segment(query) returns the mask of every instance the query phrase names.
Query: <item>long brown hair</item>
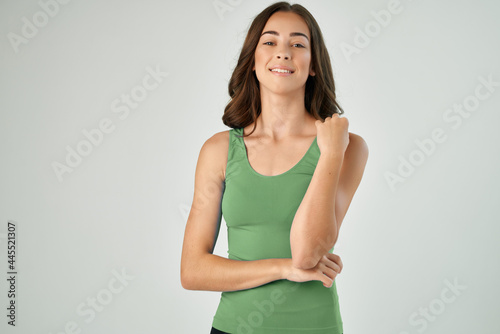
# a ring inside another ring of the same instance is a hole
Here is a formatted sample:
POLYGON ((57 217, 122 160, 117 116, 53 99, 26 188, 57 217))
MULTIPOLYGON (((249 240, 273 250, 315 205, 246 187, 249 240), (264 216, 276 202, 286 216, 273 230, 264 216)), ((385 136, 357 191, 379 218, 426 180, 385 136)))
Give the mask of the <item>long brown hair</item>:
POLYGON ((325 45, 321 31, 318 24, 310 12, 299 4, 291 4, 287 2, 278 2, 269 6, 256 16, 249 29, 242 48, 239 58, 228 85, 228 91, 231 99, 225 108, 222 118, 223 123, 232 128, 241 128, 255 122, 253 129, 248 135, 254 132, 256 127, 256 120, 261 112, 261 106, 259 82, 253 70, 255 59, 255 51, 262 32, 269 18, 275 13, 279 11, 296 13, 304 19, 311 33, 311 64, 316 76, 309 76, 306 82, 305 95, 305 109, 317 119, 323 120, 334 113, 343 114, 344 112, 336 100, 335 87, 329 54, 325 45))

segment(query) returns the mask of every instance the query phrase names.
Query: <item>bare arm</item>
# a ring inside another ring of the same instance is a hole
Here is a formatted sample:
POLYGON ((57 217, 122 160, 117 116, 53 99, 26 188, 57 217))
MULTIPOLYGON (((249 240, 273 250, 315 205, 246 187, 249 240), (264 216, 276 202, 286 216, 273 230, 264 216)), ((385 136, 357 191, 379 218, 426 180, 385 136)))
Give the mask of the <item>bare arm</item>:
POLYGON ((221 218, 221 203, 224 186, 224 175, 222 163, 227 161, 227 155, 222 154, 227 148, 227 144, 223 145, 223 141, 228 140, 227 135, 217 134, 206 141, 200 151, 195 174, 195 186, 192 206, 188 218, 185 230, 181 262, 181 283, 184 288, 191 290, 230 291, 251 288, 281 278, 279 260, 268 260, 245 262, 227 259, 213 254, 216 238, 221 218))
POLYGON ((365 142, 360 136, 349 133, 349 144, 344 154, 338 154, 331 152, 321 155, 307 191, 295 215, 291 231, 291 243, 294 266, 304 269, 314 267, 325 253, 333 247, 338 239, 340 227, 356 190, 361 180, 368 156, 368 148, 365 142))
POLYGON ((334 241, 337 237, 337 224, 334 207, 335 198, 341 166, 343 161, 343 156, 339 155, 327 155, 321 154, 314 173, 305 195, 295 215, 291 231, 291 238, 292 256, 294 265, 303 269, 314 267, 324 253, 333 247, 334 241))

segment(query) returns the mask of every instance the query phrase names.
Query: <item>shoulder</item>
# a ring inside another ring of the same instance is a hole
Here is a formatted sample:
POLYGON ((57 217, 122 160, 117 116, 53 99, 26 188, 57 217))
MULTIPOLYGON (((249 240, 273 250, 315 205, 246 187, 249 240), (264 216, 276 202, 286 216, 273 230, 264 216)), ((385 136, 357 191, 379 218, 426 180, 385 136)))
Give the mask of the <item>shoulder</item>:
POLYGON ((218 132, 214 134, 209 138, 205 141, 204 146, 211 150, 220 150, 224 148, 223 146, 227 146, 225 147, 228 148, 229 140, 229 131, 231 130, 227 130, 219 132, 218 132))
POLYGON ((359 135, 349 132, 349 143, 347 147, 344 155, 344 159, 354 160, 359 163, 365 164, 369 154, 368 146, 365 140, 359 135))
POLYGON ((213 172, 215 172, 220 175, 223 180, 225 177, 225 169, 227 161, 229 144, 229 130, 225 130, 214 134, 205 141, 200 151, 200 162, 207 167, 213 172))

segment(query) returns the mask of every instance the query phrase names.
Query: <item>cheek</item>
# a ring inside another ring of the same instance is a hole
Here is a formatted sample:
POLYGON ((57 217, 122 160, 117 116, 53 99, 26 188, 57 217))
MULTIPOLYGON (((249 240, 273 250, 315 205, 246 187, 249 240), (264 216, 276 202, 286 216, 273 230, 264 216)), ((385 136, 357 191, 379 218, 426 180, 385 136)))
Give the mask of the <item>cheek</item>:
POLYGON ((256 73, 260 73, 260 72, 264 71, 267 65, 268 59, 267 55, 263 52, 258 50, 256 50, 254 57, 254 64, 256 73))
POLYGON ((300 57, 301 66, 305 72, 309 72, 310 67, 312 64, 311 65, 311 60, 312 58, 310 54, 305 54, 300 57))
POLYGON ((256 64, 258 62, 262 64, 263 63, 266 56, 264 51, 258 48, 257 48, 255 52, 255 60, 256 64))
POLYGON ((302 63, 306 65, 310 64, 311 60, 311 55, 310 53, 306 53, 302 55, 300 56, 302 57, 300 57, 302 61, 302 63))

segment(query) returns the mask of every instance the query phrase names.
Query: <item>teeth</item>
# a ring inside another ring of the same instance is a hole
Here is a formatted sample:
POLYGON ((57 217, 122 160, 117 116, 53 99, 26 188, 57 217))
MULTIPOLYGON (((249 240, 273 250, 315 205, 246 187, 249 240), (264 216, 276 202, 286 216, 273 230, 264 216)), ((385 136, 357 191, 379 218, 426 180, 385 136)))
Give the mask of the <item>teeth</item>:
POLYGON ((272 69, 271 71, 275 72, 284 73, 290 73, 292 72, 288 70, 278 69, 272 69))

